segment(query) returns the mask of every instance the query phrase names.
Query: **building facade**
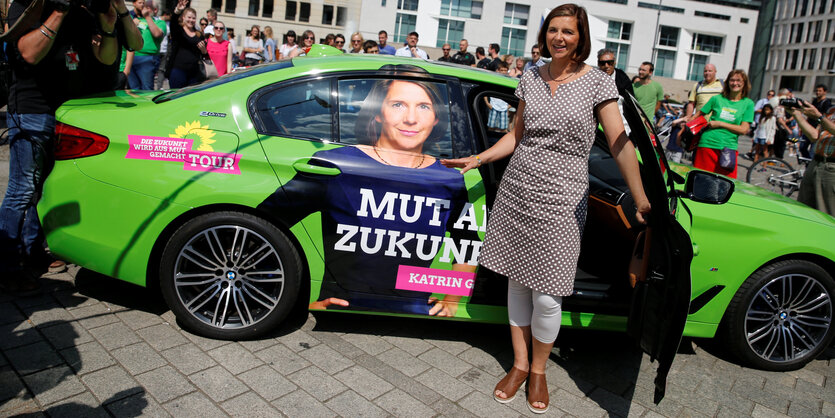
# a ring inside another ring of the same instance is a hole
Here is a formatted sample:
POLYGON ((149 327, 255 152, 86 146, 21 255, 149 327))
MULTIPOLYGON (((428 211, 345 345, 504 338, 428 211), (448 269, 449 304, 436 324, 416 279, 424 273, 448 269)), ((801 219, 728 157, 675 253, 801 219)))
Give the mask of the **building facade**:
MULTIPOLYGON (((327 33, 344 33, 346 37, 357 30, 367 39, 377 39, 378 30, 387 30, 390 44, 400 46, 409 32, 416 31, 420 36, 419 46, 432 49, 449 42, 455 50, 459 41, 464 38, 468 39, 472 53, 478 45, 486 48, 491 43, 499 43, 502 53, 528 57, 542 21, 555 3, 543 0, 308 0, 194 0, 200 13, 210 7, 220 10, 219 18, 242 35, 252 24, 271 25, 277 35, 293 28, 297 33, 311 28, 320 39, 327 33)), ((618 67, 634 75, 643 61, 655 62, 657 76, 696 81, 700 77, 705 63, 714 63, 722 74, 736 68, 748 69, 758 16, 759 0, 577 0, 589 12, 592 52, 607 46, 616 51, 618 67)), ((588 62, 593 65, 597 57, 591 56, 588 62)))
POLYGON ((770 89, 791 88, 800 98, 812 98, 815 85, 824 84, 831 91, 835 90, 835 0, 776 0, 774 20, 766 63, 763 91, 770 89))

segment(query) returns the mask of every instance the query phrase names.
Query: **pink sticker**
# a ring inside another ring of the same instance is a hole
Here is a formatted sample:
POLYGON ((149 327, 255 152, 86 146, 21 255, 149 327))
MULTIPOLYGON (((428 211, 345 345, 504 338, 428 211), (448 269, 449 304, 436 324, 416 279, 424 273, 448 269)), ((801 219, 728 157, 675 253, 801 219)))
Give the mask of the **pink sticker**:
POLYGON ((172 161, 183 162, 183 169, 193 171, 207 171, 231 174, 241 174, 239 165, 240 155, 209 151, 192 150, 193 140, 189 139, 128 135, 129 145, 129 150, 125 158, 164 161, 172 161))
POLYGON ((413 266, 399 265, 396 281, 396 289, 465 296, 471 296, 473 291, 476 274, 472 272, 467 272, 437 269, 419 267, 413 266))

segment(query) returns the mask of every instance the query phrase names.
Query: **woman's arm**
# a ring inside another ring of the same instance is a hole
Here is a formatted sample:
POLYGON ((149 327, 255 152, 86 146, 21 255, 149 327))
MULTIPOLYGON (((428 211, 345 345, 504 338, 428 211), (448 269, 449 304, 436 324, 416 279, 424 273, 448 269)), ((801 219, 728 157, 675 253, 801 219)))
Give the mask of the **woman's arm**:
POLYGON ((55 37, 68 11, 62 11, 54 10, 40 28, 33 30, 20 38, 17 43, 17 47, 21 55, 25 62, 32 65, 36 65, 47 55, 53 44, 55 37))
POLYGON ((471 169, 476 168, 483 164, 503 159, 513 153, 524 133, 524 122, 523 118, 525 102, 520 100, 517 108, 513 131, 509 131, 494 145, 480 154, 462 158, 445 160, 440 160, 443 165, 450 168, 462 168, 461 173, 463 174, 471 169))
MULTIPOLYGON (((815 106, 808 102, 803 101, 803 106, 802 111, 805 116, 820 120, 819 126, 817 130, 819 133, 819 129, 822 128, 835 136, 835 124, 827 117, 823 117, 823 115, 815 106)), ((807 138, 814 142, 817 138, 818 134, 816 133, 814 137, 807 134, 807 138)), ((799 124, 801 119, 796 117, 799 124)))
POLYGON ((233 67, 232 60, 233 62, 233 58, 234 52, 233 54, 233 49, 231 46, 231 41, 227 46, 227 57, 226 61, 227 69, 227 73, 231 72, 233 67))
POLYGON ((634 147, 626 134, 616 100, 608 100, 597 107, 598 119, 603 127, 604 132, 612 154, 629 188, 637 209, 636 218, 641 224, 646 224, 645 216, 650 213, 650 204, 645 194, 640 176, 639 165, 634 147))
POLYGON ((810 112, 805 109, 793 108, 791 113, 794 115, 797 122, 798 126, 803 133, 811 142, 815 142, 819 135, 819 129, 822 124, 817 127, 812 127, 808 120, 802 116, 808 112, 812 117, 817 118, 821 115, 819 111, 813 106, 809 105, 814 109, 814 112, 810 112))
POLYGON ((125 62, 125 66, 123 72, 126 76, 130 74, 134 57, 134 51, 127 51, 126 56, 125 62))
POLYGON ((740 135, 746 134, 750 128, 750 124, 747 122, 743 122, 739 125, 736 125, 721 121, 715 120, 711 120, 708 124, 710 128, 715 129, 719 128, 727 130, 735 134, 740 135))

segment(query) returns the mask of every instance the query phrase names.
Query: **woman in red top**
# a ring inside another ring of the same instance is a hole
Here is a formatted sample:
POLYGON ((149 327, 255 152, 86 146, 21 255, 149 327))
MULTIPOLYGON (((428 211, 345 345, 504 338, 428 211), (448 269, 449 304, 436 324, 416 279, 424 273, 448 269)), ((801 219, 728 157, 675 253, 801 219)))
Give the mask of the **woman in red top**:
POLYGON ((229 41, 223 39, 223 35, 225 27, 224 23, 220 21, 216 21, 214 25, 214 32, 212 37, 208 41, 207 46, 208 54, 216 69, 219 77, 231 72, 233 51, 229 46, 229 41))

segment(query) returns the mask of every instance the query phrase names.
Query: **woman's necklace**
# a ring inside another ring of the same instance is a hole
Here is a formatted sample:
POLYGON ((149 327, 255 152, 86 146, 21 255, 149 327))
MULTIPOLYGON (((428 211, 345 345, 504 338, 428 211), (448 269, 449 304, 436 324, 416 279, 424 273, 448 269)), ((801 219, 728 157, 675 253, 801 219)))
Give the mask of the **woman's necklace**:
MULTIPOLYGON (((576 72, 576 67, 574 71, 572 71, 566 76, 560 79, 558 79, 551 74, 551 66, 549 63, 548 68, 548 74, 551 78, 553 81, 558 83, 567 79, 574 75, 576 72)), ((570 65, 570 63, 565 66, 561 72, 563 71, 570 65)))
MULTIPOLYGON (((373 146, 374 152, 383 163, 390 166, 394 166, 391 164, 385 160, 377 150, 377 146, 373 146)), ((421 158, 417 165, 411 168, 419 168, 423 163, 425 159, 425 154, 421 154, 421 158)))

